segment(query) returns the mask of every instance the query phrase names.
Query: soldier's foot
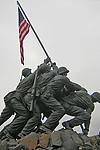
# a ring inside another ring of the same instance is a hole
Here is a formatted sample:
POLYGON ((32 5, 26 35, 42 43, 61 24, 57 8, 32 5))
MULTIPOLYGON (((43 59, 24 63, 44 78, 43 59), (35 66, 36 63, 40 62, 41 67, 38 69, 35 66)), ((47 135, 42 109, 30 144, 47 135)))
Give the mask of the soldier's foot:
POLYGON ((43 133, 51 133, 52 131, 48 128, 42 125, 42 126, 39 127, 38 132, 43 133))
POLYGON ((65 127, 65 129, 73 130, 72 129, 71 127, 70 127, 68 122, 67 121, 62 123, 63 127, 65 127))

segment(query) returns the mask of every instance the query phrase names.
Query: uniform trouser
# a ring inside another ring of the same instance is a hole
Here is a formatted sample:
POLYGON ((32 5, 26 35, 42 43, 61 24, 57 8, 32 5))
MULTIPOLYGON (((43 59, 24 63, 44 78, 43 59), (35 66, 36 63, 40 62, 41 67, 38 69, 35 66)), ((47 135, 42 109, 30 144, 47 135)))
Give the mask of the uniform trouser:
POLYGON ((52 130, 52 128, 53 130, 55 126, 63 116, 65 113, 64 107, 52 96, 54 95, 50 95, 50 91, 48 91, 46 95, 46 91, 45 94, 41 95, 40 100, 41 102, 45 104, 45 106, 49 108, 52 112, 48 118, 44 123, 43 125, 52 130))
POLYGON ((11 117, 14 113, 8 106, 6 106, 1 113, 0 118, 0 125, 1 125, 11 117))
POLYGON ((80 125, 83 123, 90 122, 91 115, 86 111, 83 109, 77 106, 73 106, 68 104, 64 104, 65 112, 67 114, 71 116, 75 116, 76 117, 66 122, 68 122, 69 123, 70 127, 74 128, 72 127, 80 125))
POLYGON ((32 115, 32 117, 28 120, 26 124, 19 135, 21 137, 27 135, 35 130, 35 129, 41 122, 41 115, 38 105, 35 103, 34 109, 32 115))
POLYGON ((16 115, 12 122, 11 122, 9 126, 7 126, 6 130, 12 135, 17 135, 23 128, 27 122, 30 117, 30 113, 29 112, 22 103, 15 98, 14 98, 10 101, 10 105, 13 110, 16 114, 16 115))

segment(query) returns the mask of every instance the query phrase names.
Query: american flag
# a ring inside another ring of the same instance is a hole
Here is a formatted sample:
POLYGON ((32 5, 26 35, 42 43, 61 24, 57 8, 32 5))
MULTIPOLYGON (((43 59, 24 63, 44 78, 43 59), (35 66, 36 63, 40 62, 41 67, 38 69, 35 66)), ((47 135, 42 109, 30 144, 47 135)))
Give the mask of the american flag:
POLYGON ((19 22, 19 34, 20 48, 20 52, 21 62, 24 66, 24 52, 23 45, 23 41, 26 35, 28 34, 29 30, 29 26, 30 26, 25 19, 22 14, 19 8, 18 8, 19 22))

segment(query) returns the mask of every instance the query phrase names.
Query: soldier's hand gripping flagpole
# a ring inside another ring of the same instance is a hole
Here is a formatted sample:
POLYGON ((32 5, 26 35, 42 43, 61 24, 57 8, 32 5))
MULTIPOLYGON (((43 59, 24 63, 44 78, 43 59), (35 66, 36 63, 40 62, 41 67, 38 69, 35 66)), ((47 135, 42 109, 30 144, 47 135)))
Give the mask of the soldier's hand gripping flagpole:
POLYGON ((31 23, 25 13, 19 2, 17 1, 18 6, 27 20, 30 26, 36 37, 41 46, 47 57, 48 58, 49 58, 51 65, 53 64, 48 54, 41 41, 39 37, 33 27, 31 23))

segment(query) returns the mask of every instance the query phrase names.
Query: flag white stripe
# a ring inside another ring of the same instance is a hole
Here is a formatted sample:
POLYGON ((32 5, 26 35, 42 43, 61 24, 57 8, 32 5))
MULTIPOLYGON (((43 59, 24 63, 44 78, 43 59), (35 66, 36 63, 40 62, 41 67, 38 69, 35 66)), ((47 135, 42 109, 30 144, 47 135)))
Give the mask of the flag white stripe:
MULTIPOLYGON (((27 26, 27 22, 25 20, 22 27, 20 27, 19 33, 21 34, 22 31, 24 30, 24 28, 27 26)), ((20 25, 21 26, 21 25, 20 25)))
POLYGON ((29 28, 26 28, 24 32, 22 32, 22 34, 20 38, 20 41, 24 39, 23 38, 25 35, 29 30, 29 28))

